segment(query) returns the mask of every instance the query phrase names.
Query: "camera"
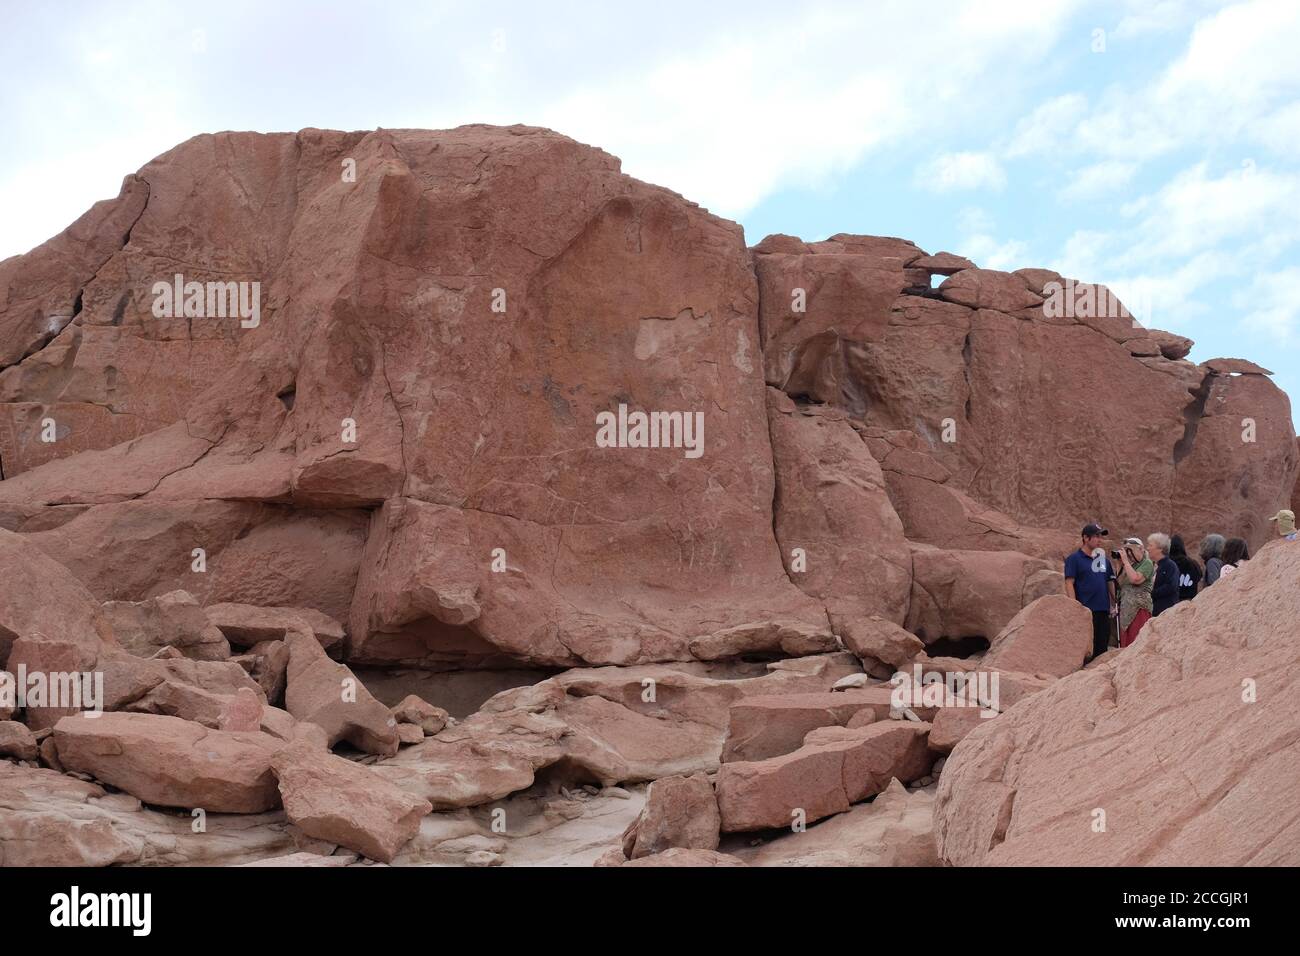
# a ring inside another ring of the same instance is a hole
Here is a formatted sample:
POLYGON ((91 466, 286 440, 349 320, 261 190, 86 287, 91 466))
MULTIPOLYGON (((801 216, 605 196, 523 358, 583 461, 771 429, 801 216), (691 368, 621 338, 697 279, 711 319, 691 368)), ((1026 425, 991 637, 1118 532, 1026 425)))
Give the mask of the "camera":
POLYGON ((1110 554, 1112 559, 1117 562, 1121 561, 1121 552, 1117 549, 1111 551, 1110 554))

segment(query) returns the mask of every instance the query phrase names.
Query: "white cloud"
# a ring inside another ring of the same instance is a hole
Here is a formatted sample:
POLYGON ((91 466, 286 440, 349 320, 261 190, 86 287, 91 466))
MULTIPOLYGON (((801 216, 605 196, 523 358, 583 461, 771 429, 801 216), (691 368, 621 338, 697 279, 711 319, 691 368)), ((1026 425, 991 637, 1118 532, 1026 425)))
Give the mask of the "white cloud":
POLYGON ((969 259, 982 268, 1009 271, 1030 266, 1028 258, 1028 247, 1024 242, 1016 240, 999 240, 987 234, 977 234, 966 237, 957 244, 957 253, 969 259))
POLYGON ((1221 0, 1214 0, 1210 2, 1190 3, 1182 0, 1126 0, 1127 11, 1110 35, 1113 39, 1130 40, 1158 33, 1166 33, 1184 27, 1189 19, 1206 9, 1218 5, 1221 0))
POLYGON ((1062 198, 1072 201, 1085 200, 1099 198, 1115 192, 1128 184, 1136 170, 1136 164, 1112 160, 1106 160, 1072 172, 1069 181, 1060 193, 1062 198))
MULTIPOLYGON (((1279 148, 1294 153, 1296 140, 1288 136, 1296 127, 1296 101, 1300 94, 1300 58, 1294 54, 1300 39, 1300 5, 1291 0, 1250 0, 1217 10, 1196 22, 1185 50, 1150 83, 1115 84, 1089 105, 1080 94, 1066 94, 1044 104, 1022 122, 1005 151, 1007 156, 1090 153, 1124 162, 1145 162, 1181 149, 1202 149, 1214 145, 1240 146, 1253 142, 1263 149, 1279 148)), ((1165 15, 1157 8, 1143 15, 1146 27, 1139 29, 1139 20, 1130 20, 1125 35, 1134 35, 1161 22, 1165 15)))
POLYGON ((990 152, 957 152, 938 156, 916 172, 915 181, 919 187, 938 192, 957 190, 985 189, 1000 190, 1006 185, 1006 175, 999 162, 990 152))
POLYGON ((1256 276, 1250 286, 1234 296, 1234 305, 1245 313, 1243 324, 1245 328, 1270 341, 1277 347, 1293 347, 1300 335, 1300 277, 1300 266, 1292 266, 1275 272, 1262 273, 1256 276))
POLYGON ((1059 152, 1071 145, 1074 132, 1079 122, 1085 117, 1088 107, 1087 97, 1082 94, 1072 93, 1055 97, 1039 105, 1026 117, 1019 121, 1004 152, 1008 159, 1043 153, 1059 152))
POLYGON ((1188 257, 1231 240, 1260 240, 1266 238, 1278 249, 1300 238, 1300 228, 1295 211, 1300 208, 1300 174, 1258 168, 1250 162, 1216 177, 1210 174, 1204 161, 1178 174, 1154 195, 1129 207, 1129 211, 1143 213, 1136 230, 1137 241, 1131 244, 1124 255, 1144 261, 1168 257, 1188 257))

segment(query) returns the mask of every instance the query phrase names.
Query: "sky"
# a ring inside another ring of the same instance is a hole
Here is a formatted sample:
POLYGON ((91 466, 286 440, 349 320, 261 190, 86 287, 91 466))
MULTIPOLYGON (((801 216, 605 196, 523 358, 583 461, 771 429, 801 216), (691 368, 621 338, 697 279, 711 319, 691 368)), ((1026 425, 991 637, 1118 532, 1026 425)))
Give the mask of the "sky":
POLYGON ((225 130, 444 128, 472 122, 547 126, 621 157, 625 173, 669 188, 743 225, 750 245, 777 231, 815 240, 840 232, 901 236, 929 251, 954 251, 987 268, 1049 267, 1077 279, 1107 283, 1144 324, 1195 338, 1192 360, 1242 356, 1273 370, 1300 423, 1300 1, 1248 0, 1232 3, 1161 0, 793 3, 783 2, 529 3, 186 2, 36 3, 0 0, 0 258, 24 252, 62 230, 94 202, 117 194, 123 176, 193 134, 225 130))

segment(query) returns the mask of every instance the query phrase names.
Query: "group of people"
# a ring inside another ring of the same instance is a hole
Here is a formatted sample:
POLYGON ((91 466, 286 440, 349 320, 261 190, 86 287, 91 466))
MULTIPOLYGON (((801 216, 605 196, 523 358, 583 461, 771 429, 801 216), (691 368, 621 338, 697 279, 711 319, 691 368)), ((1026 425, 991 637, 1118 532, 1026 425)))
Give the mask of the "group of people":
MULTIPOLYGON (((1200 563, 1188 553, 1182 536, 1159 532, 1149 535, 1145 542, 1135 536, 1125 539, 1121 547, 1108 555, 1102 546, 1110 531, 1092 522, 1082 529, 1080 548, 1065 558, 1065 593, 1091 610, 1093 623, 1093 658, 1106 652, 1110 645, 1113 620, 1117 623, 1119 647, 1131 645, 1146 622, 1181 601, 1193 599, 1199 591, 1236 571, 1250 557, 1248 543, 1242 538, 1209 533, 1199 545, 1200 563)), ((1278 536, 1288 541, 1298 540, 1294 512, 1284 509, 1268 520, 1277 523, 1278 536)))

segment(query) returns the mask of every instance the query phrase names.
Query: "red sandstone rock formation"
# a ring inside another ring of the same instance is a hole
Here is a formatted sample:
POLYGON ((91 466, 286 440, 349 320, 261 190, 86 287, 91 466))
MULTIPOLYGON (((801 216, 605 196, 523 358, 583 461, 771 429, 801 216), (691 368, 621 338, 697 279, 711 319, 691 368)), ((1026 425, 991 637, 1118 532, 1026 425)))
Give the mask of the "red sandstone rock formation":
MULTIPOLYGON (((201 135, 150 163, 60 236, 0 267, 0 668, 102 672, 105 717, 79 717, 77 707, 0 705, 0 863, 242 862, 291 860, 300 843, 389 862, 528 863, 580 859, 633 865, 781 865, 802 860, 933 863, 929 790, 951 750, 940 806, 940 849, 949 862, 1038 861, 1062 835, 1044 822, 1065 773, 1034 743, 1033 722, 1086 682, 1165 666, 1141 650, 1073 676, 1090 641, 1061 594, 1061 558, 1093 518, 1121 534, 1225 532, 1264 541, 1268 517, 1300 491, 1289 403, 1261 367, 1237 358, 1187 362, 1191 340, 1135 325, 1105 290, 1037 269, 1005 274, 898 239, 840 234, 820 243, 773 235, 747 250, 741 229, 668 191, 624 176, 615 157, 542 129, 471 126, 453 130, 201 135), (433 676, 486 668, 547 668, 456 722, 435 694, 413 686, 385 698, 364 685, 365 666, 433 676), (945 674, 999 675, 1002 700, 979 710, 948 698, 900 712, 883 677, 914 664, 945 674), (781 838, 752 853, 726 834, 788 825, 795 813, 825 829, 800 847, 781 838), (141 803, 211 810, 218 841, 200 846, 141 803), (1143 411, 1123 417, 1078 397, 1085 369, 1143 411), (467 813, 495 800, 530 822, 506 840, 467 813), (926 656, 925 646, 973 637, 993 644, 981 662, 926 656), (205 285, 191 301, 164 302, 176 277, 205 285), (988 783, 1023 748, 1023 780, 988 783), (635 415, 654 415, 655 447, 636 441, 635 415), (344 758, 350 745, 368 752, 369 770, 344 758), (87 773, 121 794, 63 776, 87 773)), ((1235 635, 1258 625, 1228 598, 1261 577, 1252 567, 1199 611, 1235 635)), ((1209 836, 1139 858, 1200 861, 1209 836)), ((1192 616, 1180 609, 1151 626, 1158 637, 1192 616)))

